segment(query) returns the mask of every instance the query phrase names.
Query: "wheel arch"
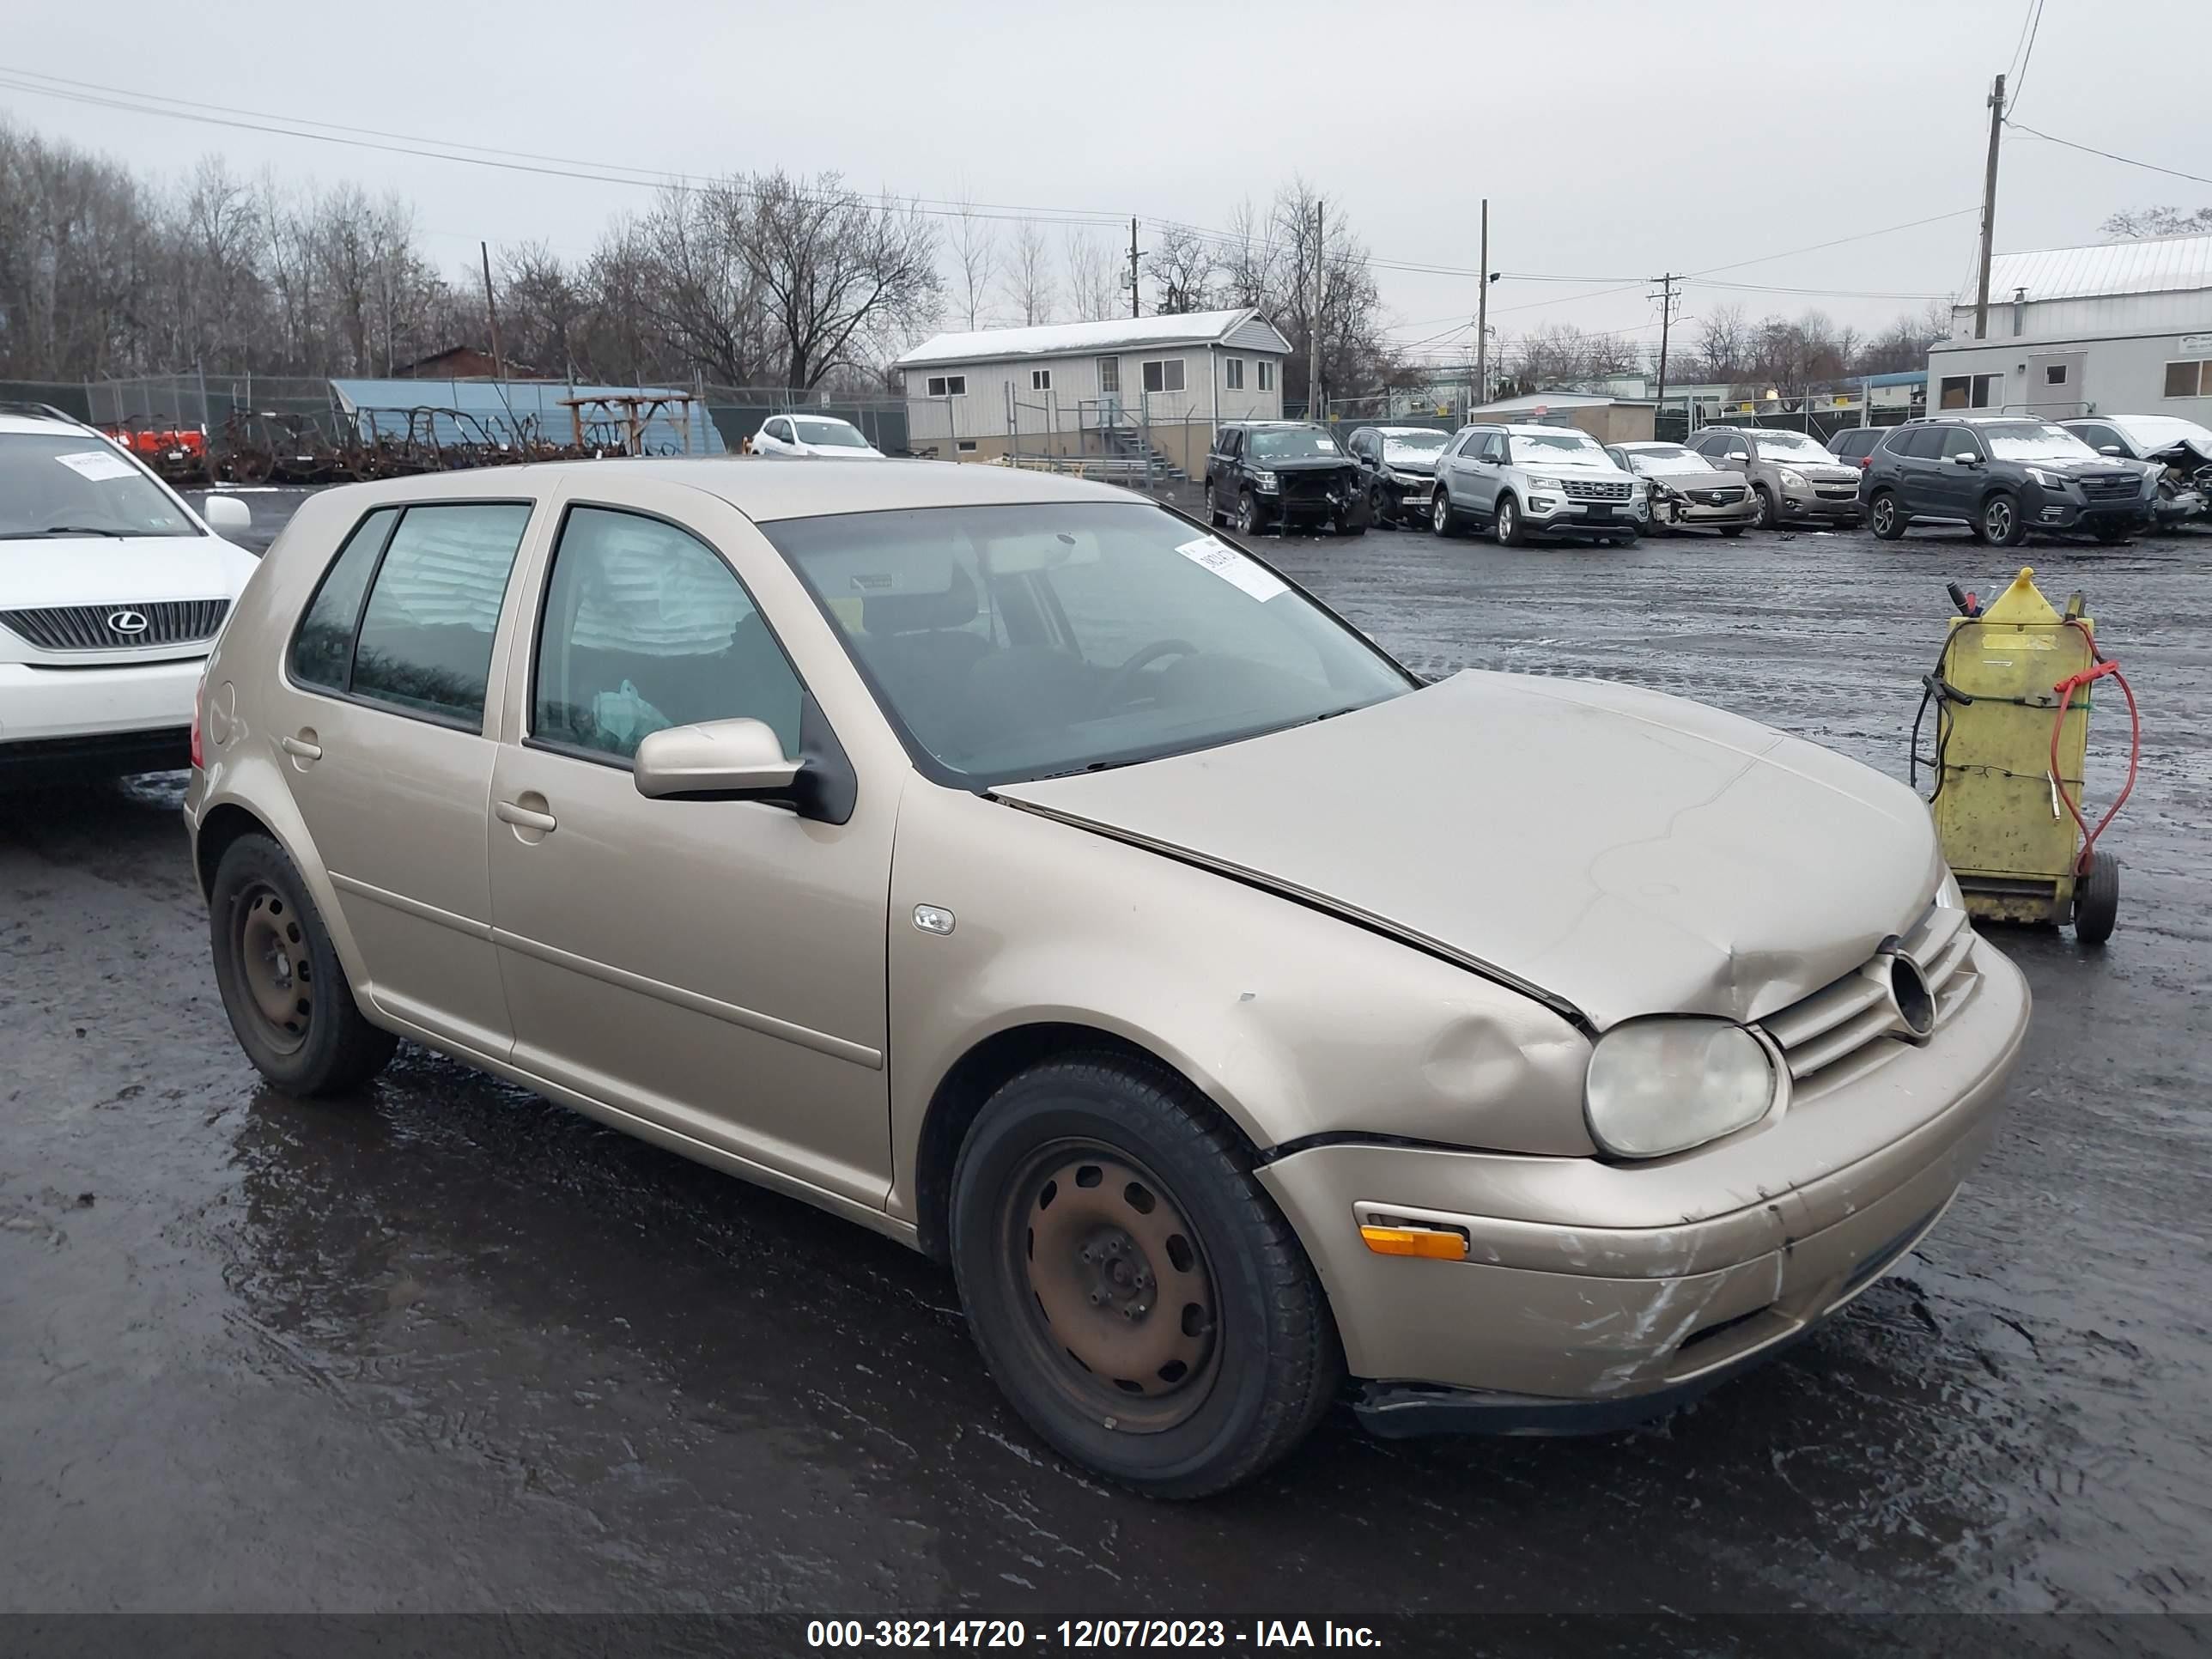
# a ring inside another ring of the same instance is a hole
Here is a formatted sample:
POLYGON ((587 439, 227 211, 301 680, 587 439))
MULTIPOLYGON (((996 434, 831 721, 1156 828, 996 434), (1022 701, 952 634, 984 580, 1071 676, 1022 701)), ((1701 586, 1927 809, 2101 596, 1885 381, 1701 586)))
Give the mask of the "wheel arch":
POLYGON ((275 840, 303 882, 356 994, 365 1006, 374 1006, 374 993, 362 957, 334 886, 314 851, 313 842, 283 782, 269 763, 252 761, 225 766, 202 805, 191 837, 195 878, 204 902, 211 897, 214 878, 224 852, 243 836, 258 833, 275 840))
MULTIPOLYGON (((913 1176, 913 1204, 918 1248, 936 1260, 946 1260, 951 1190, 960 1151, 969 1129, 990 1098, 1016 1075, 1055 1058, 1076 1053, 1104 1053, 1167 1072, 1203 1097, 1212 1098, 1185 1071, 1161 1052, 1121 1033, 1073 1019, 1035 1020, 1000 1030, 976 1041, 949 1067, 932 1094, 916 1141, 913 1176)), ((1216 1102, 1216 1109, 1256 1157, 1258 1149, 1243 1125, 1216 1102)))

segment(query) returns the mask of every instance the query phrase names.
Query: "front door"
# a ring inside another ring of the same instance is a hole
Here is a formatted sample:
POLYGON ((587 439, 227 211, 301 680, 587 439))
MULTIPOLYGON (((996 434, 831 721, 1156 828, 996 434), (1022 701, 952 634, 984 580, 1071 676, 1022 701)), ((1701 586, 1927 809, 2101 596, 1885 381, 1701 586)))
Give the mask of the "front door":
POLYGON ((819 1190, 879 1208, 890 1187, 884 944, 894 799, 864 790, 846 823, 819 823, 769 803, 650 800, 635 789, 631 759, 645 735, 669 726, 748 716, 770 724, 791 756, 828 733, 737 568, 736 559, 775 557, 737 511, 702 495, 690 529, 641 511, 619 480, 596 480, 566 505, 539 589, 535 640, 518 641, 509 684, 510 740, 501 744, 492 782, 491 888, 500 965, 515 1025, 514 1064, 654 1126, 819 1190))
POLYGON ((1960 426, 1943 429, 1942 459, 1929 467, 1930 505, 1927 510, 1939 516, 1971 520, 1975 515, 1988 475, 1983 446, 1972 430, 1960 426))
POLYGON ((486 859, 487 810, 496 744, 483 731, 489 684, 503 647, 500 629, 503 597, 532 507, 528 501, 428 503, 379 508, 365 516, 334 560, 290 649, 288 677, 276 693, 271 726, 295 801, 337 891, 340 908, 363 957, 369 982, 355 989, 390 1015, 427 1033, 497 1056, 507 1053, 510 1027, 490 937, 491 905, 486 859))
POLYGON ((2071 418, 2083 410, 2081 380, 2086 362, 2085 351, 2033 354, 2027 358, 2026 396, 2029 412, 2053 421, 2071 418))

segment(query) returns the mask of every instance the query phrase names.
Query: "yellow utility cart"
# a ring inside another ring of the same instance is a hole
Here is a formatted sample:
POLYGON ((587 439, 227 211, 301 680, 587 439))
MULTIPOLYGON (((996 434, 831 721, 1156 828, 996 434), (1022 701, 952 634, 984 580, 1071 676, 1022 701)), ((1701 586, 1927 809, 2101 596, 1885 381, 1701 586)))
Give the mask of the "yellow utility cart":
POLYGON ((1997 921, 2072 925, 2083 943, 2102 944, 2115 927, 2119 889, 2119 862, 2094 844, 2134 786, 2140 726, 2136 722, 2125 787, 2093 830, 2080 809, 2094 683, 2109 677, 2122 687, 2133 722, 2136 704, 2117 664, 2103 659, 2078 592, 2063 614, 2051 607, 2024 568, 2005 592, 1984 608, 1954 586, 1956 609, 1937 668, 1923 678, 1923 720, 1930 702, 1937 708, 1932 763, 1919 753, 1922 720, 1914 722, 1913 771, 1930 763, 1936 780, 1929 804, 1945 854, 1974 916, 1997 921))

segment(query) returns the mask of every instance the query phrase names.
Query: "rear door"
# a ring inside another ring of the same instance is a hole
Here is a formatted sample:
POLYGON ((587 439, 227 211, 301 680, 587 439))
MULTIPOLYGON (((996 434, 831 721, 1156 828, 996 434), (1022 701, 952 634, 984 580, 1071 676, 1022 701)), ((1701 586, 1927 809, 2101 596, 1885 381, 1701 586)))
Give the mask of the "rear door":
POLYGON ((685 490, 682 520, 667 516, 668 488, 634 484, 609 471, 566 491, 548 559, 536 562, 523 602, 532 625, 516 639, 492 787, 489 866, 499 965, 514 1021, 514 1063, 660 1129, 860 1206, 880 1210, 890 1185, 884 941, 896 790, 861 788, 844 823, 823 822, 763 801, 650 800, 635 790, 632 759, 642 738, 665 726, 748 716, 769 724, 790 757, 836 747, 755 595, 763 573, 797 587, 753 526, 720 499, 685 490))
POLYGON ((270 716, 291 791, 367 965, 369 984, 356 988, 388 1014, 427 1033, 499 1057, 510 1048, 510 1027, 491 942, 491 905, 485 848, 495 744, 486 730, 488 688, 502 665, 512 628, 503 600, 534 507, 529 499, 459 502, 433 501, 376 508, 359 521, 327 572, 291 646, 270 716))

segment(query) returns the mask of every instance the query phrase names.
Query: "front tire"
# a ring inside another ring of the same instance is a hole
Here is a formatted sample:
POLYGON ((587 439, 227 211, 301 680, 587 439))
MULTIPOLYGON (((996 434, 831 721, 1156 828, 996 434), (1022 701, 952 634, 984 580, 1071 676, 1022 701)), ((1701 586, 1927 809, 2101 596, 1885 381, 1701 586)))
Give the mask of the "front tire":
POLYGON ((2001 490, 1993 494, 1984 502, 1975 524, 1980 539, 1990 545, 2008 547, 2016 545, 2026 539, 2027 526, 2021 515, 2016 500, 2009 492, 2001 490))
POLYGON ((1757 513, 1754 521, 1756 527, 1771 532, 1780 527, 1779 514, 1771 491, 1763 485, 1753 485, 1753 494, 1757 505, 1757 513))
POLYGON ((953 1267, 971 1330, 993 1376, 1022 1418, 1063 1456, 1155 1496, 1195 1498, 1253 1478, 1297 1446, 1327 1408, 1342 1372, 1340 1346, 1325 1295, 1293 1230, 1253 1176, 1251 1152, 1232 1125, 1177 1076, 1141 1059, 1091 1052, 1025 1071, 999 1091, 968 1132, 955 1174, 950 1232, 953 1267))
POLYGON ((396 1045, 396 1037, 370 1024, 362 1015, 324 924, 296 869, 275 840, 253 833, 232 842, 219 862, 210 899, 210 939, 217 985, 234 1034, 248 1058, 270 1084, 287 1093, 312 1097, 344 1092, 358 1087, 384 1068, 396 1045))
POLYGON ((1454 514, 1449 496, 1439 483, 1433 495, 1431 509, 1431 528, 1437 537, 1451 539, 1461 533, 1461 527, 1454 514))
POLYGON ((1260 514, 1255 493, 1248 488, 1240 490, 1235 526, 1239 534, 1249 538, 1259 533, 1260 514))
POLYGON ((1222 513, 1218 506, 1215 486, 1210 480, 1205 486, 1204 500, 1206 518, 1210 526, 1219 528, 1226 524, 1226 515, 1222 513))
POLYGON ((1893 492, 1886 489, 1876 492, 1870 500, 1868 516, 1869 526, 1873 535, 1880 539, 1893 541, 1901 538, 1906 526, 1906 520, 1897 502, 1893 492))
POLYGON ((1511 495, 1501 495, 1498 500, 1493 523, 1493 536, 1498 545, 1518 548, 1526 543, 1526 534, 1516 500, 1511 495))

